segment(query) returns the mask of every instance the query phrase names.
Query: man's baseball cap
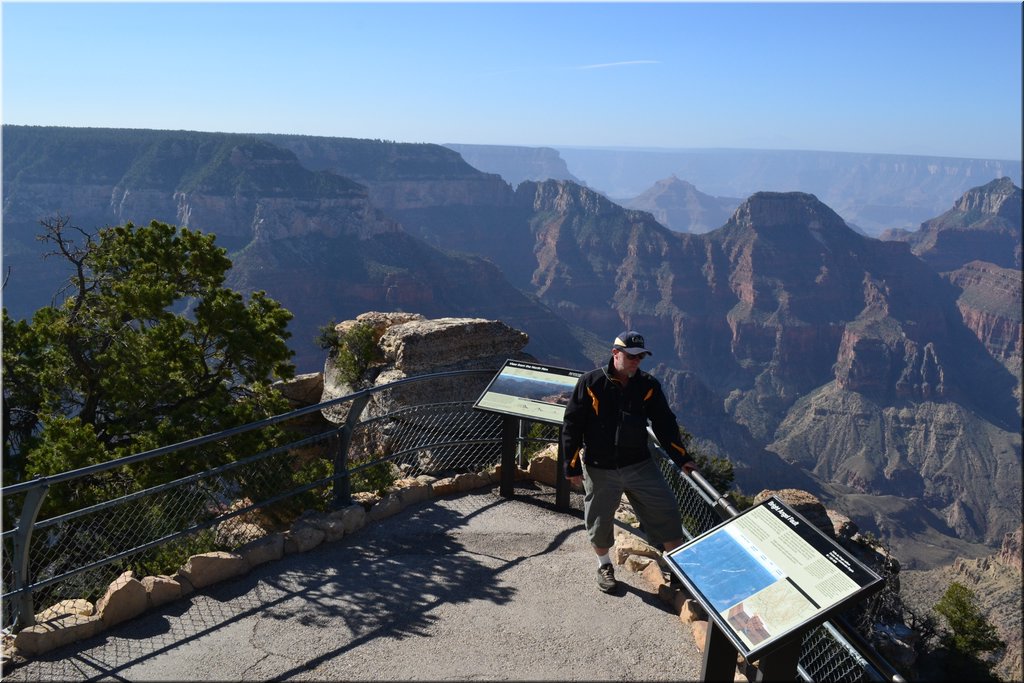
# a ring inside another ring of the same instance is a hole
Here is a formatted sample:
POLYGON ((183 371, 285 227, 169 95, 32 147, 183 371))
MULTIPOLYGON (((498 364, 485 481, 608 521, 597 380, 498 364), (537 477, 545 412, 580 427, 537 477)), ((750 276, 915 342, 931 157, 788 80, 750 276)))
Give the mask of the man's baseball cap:
POLYGON ((617 336, 613 343, 613 347, 634 355, 641 354, 654 355, 645 346, 645 342, 644 337, 635 331, 624 331, 617 336))

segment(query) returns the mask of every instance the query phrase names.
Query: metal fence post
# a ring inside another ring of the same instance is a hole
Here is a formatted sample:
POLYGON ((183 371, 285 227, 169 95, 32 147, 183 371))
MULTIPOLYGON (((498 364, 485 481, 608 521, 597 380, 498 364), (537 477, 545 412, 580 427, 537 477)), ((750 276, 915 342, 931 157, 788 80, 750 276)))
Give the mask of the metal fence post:
POLYGON ((26 589, 30 583, 29 568, 29 550, 35 522, 46 494, 50 486, 41 479, 39 487, 27 491, 17 529, 13 539, 13 550, 14 556, 12 564, 14 587, 19 592, 16 604, 16 624, 19 629, 35 625, 35 611, 32 591, 26 589))
POLYGON ((516 447, 518 431, 521 420, 510 415, 503 415, 502 420, 501 472, 499 488, 501 497, 509 498, 514 495, 514 484, 516 464, 516 447))
POLYGON ((333 508, 338 509, 351 505, 351 481, 347 471, 348 467, 348 452, 355 427, 370 397, 368 393, 353 399, 343 426, 336 435, 333 455, 334 481, 333 508))
POLYGON ((523 446, 527 433, 526 424, 528 423, 524 420, 520 419, 518 423, 518 436, 516 441, 515 456, 515 460, 518 467, 525 468, 526 464, 523 446))

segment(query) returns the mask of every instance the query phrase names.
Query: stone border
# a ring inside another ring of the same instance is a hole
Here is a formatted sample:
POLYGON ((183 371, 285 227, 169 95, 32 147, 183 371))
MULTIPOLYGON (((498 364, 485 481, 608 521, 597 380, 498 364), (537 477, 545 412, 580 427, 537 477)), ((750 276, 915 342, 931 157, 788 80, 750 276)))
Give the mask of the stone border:
MULTIPOLYGON (((354 502, 346 508, 328 513, 307 512, 296 519, 287 531, 271 533, 244 544, 232 552, 216 551, 191 556, 174 575, 147 576, 140 579, 130 570, 115 579, 95 605, 84 599, 64 600, 36 614, 36 623, 13 636, 4 636, 4 662, 23 660, 93 636, 118 624, 216 583, 245 574, 255 567, 293 553, 307 552, 325 542, 334 542, 361 529, 370 523, 383 520, 414 504, 431 499, 470 491, 500 483, 501 469, 500 464, 483 473, 467 473, 439 479, 426 475, 398 480, 384 496, 360 492, 353 495, 354 502)), ((621 528, 616 533, 613 561, 642 577, 653 593, 676 613, 684 624, 689 624, 698 650, 703 651, 707 627, 707 616, 696 601, 680 587, 674 584, 660 552, 637 535, 621 528)), ((555 487, 558 465, 552 452, 543 451, 531 460, 527 470, 516 468, 516 481, 530 480, 555 487)), ((628 525, 633 521, 627 505, 616 515, 628 525)))

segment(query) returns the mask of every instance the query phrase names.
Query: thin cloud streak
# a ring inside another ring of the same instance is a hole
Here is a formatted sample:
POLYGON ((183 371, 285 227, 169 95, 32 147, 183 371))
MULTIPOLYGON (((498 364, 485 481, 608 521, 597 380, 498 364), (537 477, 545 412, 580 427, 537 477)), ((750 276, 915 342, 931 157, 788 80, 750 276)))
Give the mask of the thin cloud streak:
MULTIPOLYGON (((565 71, 582 70, 589 70, 625 66, 647 64, 660 64, 663 62, 656 60, 631 60, 625 61, 575 66, 553 67, 546 67, 547 70, 565 71)), ((514 68, 487 72, 485 75, 492 76, 537 72, 539 69, 521 68, 514 68)))

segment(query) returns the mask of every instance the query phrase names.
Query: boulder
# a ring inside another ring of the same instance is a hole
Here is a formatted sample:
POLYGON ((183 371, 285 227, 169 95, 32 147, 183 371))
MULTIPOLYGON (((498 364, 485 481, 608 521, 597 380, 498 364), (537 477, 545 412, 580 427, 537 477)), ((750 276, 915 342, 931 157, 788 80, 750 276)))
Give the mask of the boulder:
POLYGON ((406 506, 421 502, 430 498, 432 494, 431 486, 429 482, 425 482, 415 478, 404 478, 396 481, 393 486, 393 492, 400 496, 403 506, 406 506))
POLYGON ((698 650, 703 653, 705 648, 708 630, 708 622, 704 620, 699 620, 691 622, 691 628, 695 643, 698 650))
POLYGON ((125 572, 112 582, 105 593, 96 604, 96 613, 100 615, 105 627, 109 627, 130 619, 144 612, 148 606, 148 592, 142 583, 134 577, 134 573, 130 570, 125 572))
POLYGON ((38 655, 67 644, 91 637, 104 629, 103 616, 96 614, 86 616, 77 614, 64 616, 53 620, 24 628, 15 636, 14 645, 19 652, 25 655, 38 655))
POLYGON ((661 558, 661 553, 655 548, 642 539, 635 535, 620 529, 616 529, 615 534, 615 555, 617 564, 623 564, 631 554, 650 558, 657 560, 661 558))
POLYGON ((632 554, 627 556, 625 560, 622 564, 628 569, 636 573, 641 573, 654 561, 650 558, 632 554))
POLYGON ((325 532, 312 524, 307 520, 302 519, 296 522, 285 534, 284 552, 287 554, 306 552, 316 547, 322 543, 326 536, 325 532))
POLYGON ((531 478, 549 486, 557 486, 557 480, 560 475, 557 464, 557 444, 550 444, 535 455, 530 461, 528 467, 528 471, 531 478))
POLYGON ((319 372, 298 375, 290 380, 283 380, 275 382, 272 386, 279 391, 282 395, 295 409, 319 403, 323 392, 323 374, 319 372))
POLYGON ((35 615, 35 619, 36 623, 42 623, 62 618, 66 616, 92 616, 95 612, 95 606, 87 600, 83 599, 65 599, 47 608, 35 615))
POLYGON ((688 598, 687 594, 680 589, 669 584, 663 584, 658 587, 657 592, 659 598, 662 602, 671 607, 673 612, 681 616, 685 603, 688 598))
POLYGON ((332 518, 338 519, 342 522, 345 534, 350 534, 365 526, 366 520, 366 509, 360 504, 355 502, 345 508, 331 512, 328 516, 332 518))
POLYGON ((707 614, 696 600, 692 598, 684 598, 679 614, 681 621, 688 623, 693 623, 707 620, 707 614))
POLYGON ((647 566, 642 569, 641 576, 652 589, 656 592, 663 586, 668 585, 668 581, 665 576, 658 562, 646 557, 647 561, 647 566))
POLYGON ((216 551, 191 556, 177 573, 174 578, 179 580, 183 577, 193 589, 200 589, 226 579, 241 575, 248 571, 249 567, 245 559, 238 554, 220 551, 216 551))
POLYGON ((325 533, 324 542, 333 542, 341 539, 345 533, 345 525, 341 520, 332 518, 328 516, 319 516, 310 519, 310 523, 325 533))
POLYGON ((247 565, 251 568, 267 562, 279 559, 284 555, 285 535, 281 533, 273 533, 251 541, 238 548, 235 552, 244 559, 247 565))
POLYGON ((491 482, 490 476, 483 473, 470 472, 459 474, 455 476, 455 484, 457 492, 464 492, 474 490, 489 485, 491 482))
POLYGON ((379 502, 381 497, 377 494, 372 492, 356 492, 351 494, 351 497, 354 502, 359 504, 367 511, 379 502))
POLYGON ((461 368, 467 367, 467 361, 503 361, 526 346, 529 338, 525 333, 515 329, 500 321, 475 318, 442 318, 431 320, 417 320, 391 326, 381 336, 379 345, 388 361, 397 369, 409 375, 436 371, 441 367, 457 365, 461 368))
POLYGON ((454 477, 446 477, 435 481, 432 486, 432 490, 434 495, 439 497, 449 495, 456 492, 456 483, 454 477))
POLYGON ((855 522, 847 516, 834 510, 827 509, 826 513, 832 523, 833 537, 842 542, 849 541, 859 534, 859 528, 855 522))
POLYGON ((371 522, 378 521, 391 516, 401 511, 403 507, 401 496, 397 493, 389 493, 381 498, 367 513, 367 520, 371 522))
POLYGON ((180 582, 172 577, 164 575, 147 576, 142 579, 141 583, 146 592, 147 598, 147 608, 157 607, 164 604, 174 601, 181 597, 182 593, 182 586, 180 582))

